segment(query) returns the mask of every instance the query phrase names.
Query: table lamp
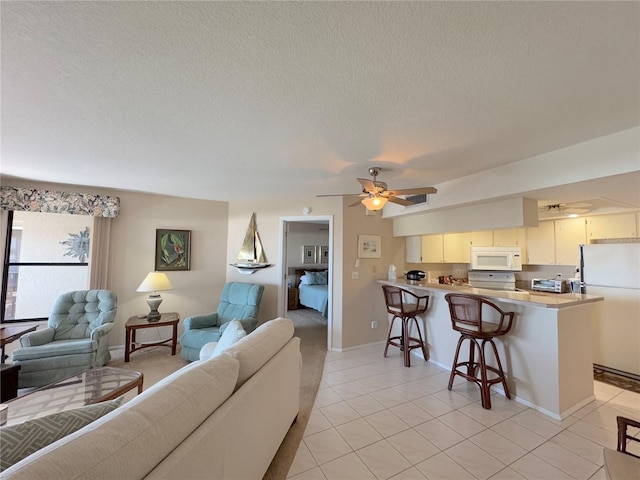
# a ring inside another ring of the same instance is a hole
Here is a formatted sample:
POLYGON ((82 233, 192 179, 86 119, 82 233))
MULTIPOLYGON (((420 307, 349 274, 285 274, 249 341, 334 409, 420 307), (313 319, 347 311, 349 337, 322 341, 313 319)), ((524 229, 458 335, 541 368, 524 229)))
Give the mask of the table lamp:
POLYGON ((147 302, 150 308, 150 312, 147 316, 148 321, 152 322, 160 320, 161 315, 158 311, 158 308, 162 301, 162 299, 158 291, 170 290, 173 288, 168 278, 165 273, 153 271, 149 273, 136 291, 139 292, 151 292, 147 299, 147 302))

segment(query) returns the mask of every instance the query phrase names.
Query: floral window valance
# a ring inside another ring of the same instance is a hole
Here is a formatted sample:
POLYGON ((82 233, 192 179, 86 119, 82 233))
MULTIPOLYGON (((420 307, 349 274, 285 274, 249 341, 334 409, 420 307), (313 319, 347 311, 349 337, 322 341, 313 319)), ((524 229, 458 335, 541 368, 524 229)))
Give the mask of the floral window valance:
POLYGON ((0 189, 0 209, 8 210, 53 213, 85 215, 100 217, 115 217, 119 216, 120 202, 119 197, 44 190, 3 186, 0 189))

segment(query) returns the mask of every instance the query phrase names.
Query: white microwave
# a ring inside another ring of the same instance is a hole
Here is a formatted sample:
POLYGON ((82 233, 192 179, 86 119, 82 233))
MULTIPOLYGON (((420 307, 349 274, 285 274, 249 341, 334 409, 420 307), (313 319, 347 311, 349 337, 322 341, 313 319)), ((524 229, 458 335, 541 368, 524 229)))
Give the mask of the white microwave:
POLYGON ((521 251, 520 247, 471 247, 471 270, 513 271, 522 271, 522 266, 521 251))

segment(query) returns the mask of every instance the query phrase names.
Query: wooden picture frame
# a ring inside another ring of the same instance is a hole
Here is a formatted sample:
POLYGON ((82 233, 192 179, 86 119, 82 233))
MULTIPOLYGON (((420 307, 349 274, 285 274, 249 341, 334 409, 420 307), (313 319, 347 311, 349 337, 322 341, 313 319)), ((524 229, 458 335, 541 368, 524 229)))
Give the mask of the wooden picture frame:
POLYGON ((381 237, 374 235, 358 235, 358 258, 381 258, 381 237))
POLYGON ((191 252, 191 247, 190 243, 191 237, 191 230, 162 229, 156 229, 155 260, 155 271, 171 271, 190 270, 191 252))

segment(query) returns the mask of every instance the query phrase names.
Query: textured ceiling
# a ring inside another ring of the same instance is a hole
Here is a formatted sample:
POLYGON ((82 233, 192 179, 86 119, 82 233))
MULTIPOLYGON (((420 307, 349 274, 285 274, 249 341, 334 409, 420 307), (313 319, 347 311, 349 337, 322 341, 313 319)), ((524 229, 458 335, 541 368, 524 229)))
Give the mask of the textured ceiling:
POLYGON ((25 178, 221 200, 358 192, 354 177, 367 177, 367 166, 380 165, 388 169, 383 178, 393 189, 432 185, 632 127, 640 123, 640 4, 636 2, 51 2, 1 2, 2 173, 25 178))

